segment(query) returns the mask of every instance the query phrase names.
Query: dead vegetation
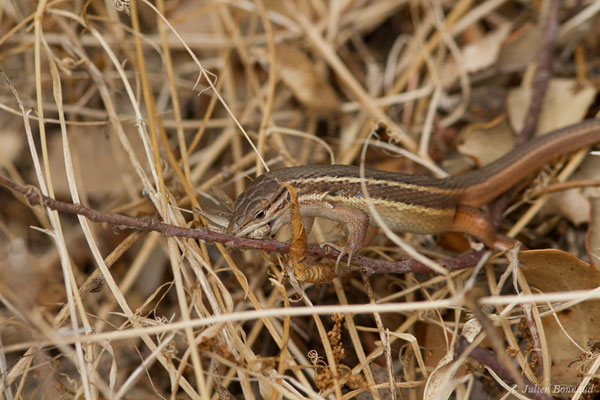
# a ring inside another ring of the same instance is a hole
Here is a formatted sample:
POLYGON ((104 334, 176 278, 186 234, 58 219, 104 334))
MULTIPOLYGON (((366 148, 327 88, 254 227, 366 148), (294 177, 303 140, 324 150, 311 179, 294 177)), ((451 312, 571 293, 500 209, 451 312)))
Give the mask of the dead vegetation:
MULTIPOLYGON (((443 176, 485 165, 536 134, 579 122, 598 113, 600 8, 597 1, 387 0, 374 1, 191 1, 39 2, 10 0, 1 3, 0 65, 8 81, 1 88, 0 174, 32 192, 83 205, 106 215, 117 213, 194 229, 206 223, 197 211, 217 208, 212 187, 218 184, 231 198, 240 194, 249 180, 268 169, 307 164, 360 164, 391 171, 443 176)), ((238 249, 172 236, 97 223, 27 203, 21 193, 0 189, 0 353, 1 391, 3 398, 335 398, 384 399, 499 398, 510 392, 530 398, 592 398, 599 392, 598 369, 600 258, 599 197, 600 161, 586 149, 562 159, 487 207, 502 231, 535 251, 469 254, 472 244, 462 234, 402 235, 403 251, 380 231, 361 252, 364 260, 398 261, 416 253, 435 261, 434 272, 369 274, 358 268, 343 271, 333 282, 317 285, 297 281, 290 272, 304 267, 301 250, 290 258, 280 253, 238 249)), ((343 228, 320 220, 309 238, 310 243, 344 240, 343 228)))

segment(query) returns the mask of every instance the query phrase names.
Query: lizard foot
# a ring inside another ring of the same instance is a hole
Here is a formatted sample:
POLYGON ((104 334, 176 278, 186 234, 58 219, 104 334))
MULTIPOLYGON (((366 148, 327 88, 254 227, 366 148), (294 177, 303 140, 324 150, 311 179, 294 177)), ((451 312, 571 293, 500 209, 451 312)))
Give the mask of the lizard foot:
POLYGON ((327 251, 326 247, 332 248, 336 250, 340 253, 336 260, 335 266, 335 270, 336 276, 339 272, 339 266, 342 259, 347 255, 347 265, 350 269, 352 259, 357 250, 349 246, 336 245, 336 244, 329 242, 320 243, 320 247, 327 251))

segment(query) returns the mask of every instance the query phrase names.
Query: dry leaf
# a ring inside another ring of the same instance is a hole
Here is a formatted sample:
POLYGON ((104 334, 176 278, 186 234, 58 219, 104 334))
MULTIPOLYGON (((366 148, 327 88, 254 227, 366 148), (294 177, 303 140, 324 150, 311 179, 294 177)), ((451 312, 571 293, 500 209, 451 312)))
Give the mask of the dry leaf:
MULTIPOLYGON (((600 187, 589 187, 585 188, 576 188, 550 194, 548 201, 540 212, 540 215, 559 215, 566 218, 574 224, 577 225, 588 222, 590 218, 590 208, 589 197, 600 197, 600 187)), ((568 181, 576 181, 591 180, 600 181, 600 157, 587 157, 580 167, 571 177, 568 181)))
MULTIPOLYGON (((323 72, 315 68, 315 63, 302 51, 298 48, 282 44, 277 44, 276 49, 277 73, 281 79, 294 95, 307 109, 320 115, 333 113, 339 111, 341 107, 341 103, 331 85, 323 77, 323 72)), ((263 48, 259 49, 254 49, 253 53, 259 57, 262 62, 266 63, 268 58, 266 49, 263 48)))
POLYGON ((454 356, 454 352, 450 351, 446 355, 438 364, 429 377, 426 384, 423 398, 429 400, 437 400, 448 399, 452 393, 454 386, 451 382, 455 380, 454 356))
POLYGON ((289 253, 294 264, 303 263, 306 256, 307 240, 299 207, 297 193, 294 187, 287 183, 283 183, 290 196, 289 206, 290 218, 290 222, 292 234, 292 238, 290 244, 289 253))
MULTIPOLYGON (((542 106, 542 111, 538 120, 537 134, 543 134, 559 128, 579 122, 584 118, 597 93, 595 86, 590 82, 585 82, 582 86, 574 79, 557 79, 550 80, 542 106)), ((531 87, 519 87, 509 91, 507 99, 507 109, 510 122, 515 132, 521 131, 528 111, 531 97, 531 87)))
MULTIPOLYGON (((456 376, 461 377, 465 375, 466 365, 456 366, 454 359, 455 356, 453 348, 448 349, 443 330, 439 326, 427 325, 426 338, 425 336, 424 347, 430 349, 435 349, 429 351, 425 361, 428 368, 434 368, 427 380, 423 396, 424 399, 447 399, 455 388, 456 384, 456 376)), ((470 320, 465 323, 461 334, 465 336, 471 342, 481 329, 476 320, 470 320)))
POLYGON ((540 212, 540 215, 547 215, 551 216, 555 215, 559 215, 567 219, 576 225, 587 222, 589 218, 590 209, 589 204, 589 200, 582 194, 581 189, 570 189, 557 193, 553 193, 546 204, 540 212))
POLYGON ((539 50, 539 46, 541 39, 541 35, 539 30, 535 24, 530 23, 526 24, 517 31, 512 33, 509 38, 505 41, 501 49, 498 57, 498 61, 496 65, 500 72, 506 73, 521 70, 536 58, 539 50))
POLYGON ((479 40, 464 47, 463 51, 464 63, 465 68, 470 72, 475 72, 491 66, 497 59, 499 55, 502 42, 508 34, 511 28, 510 24, 506 23, 479 40))
MULTIPOLYGON (((502 42, 509 32, 511 27, 507 22, 495 30, 476 41, 468 44, 462 48, 462 52, 461 67, 468 72, 476 72, 489 67, 495 63, 499 55, 502 42)), ((442 80, 444 87, 448 87, 454 84, 459 75, 456 61, 453 57, 445 64, 441 74, 442 80)))
MULTIPOLYGON (((561 291, 590 290, 600 286, 600 271, 579 259, 565 252, 559 250, 550 249, 544 250, 523 251, 519 256, 523 272, 530 286, 534 287, 545 293, 561 291)), ((582 351, 571 342, 557 323, 553 315, 542 318, 549 351, 553 365, 551 373, 554 384, 567 385, 576 385, 580 379, 577 360, 582 351)), ((586 301, 556 314, 562 326, 572 339, 583 349, 587 349, 587 344, 590 339, 600 337, 600 301, 586 301)))
POLYGON ((510 151, 514 146, 514 136, 506 120, 488 129, 474 129, 469 131, 462 144, 457 147, 461 154, 466 155, 476 160, 478 166, 483 166, 488 164, 499 158, 510 151))
POLYGON ((290 244, 289 252, 294 271, 294 275, 297 280, 302 282, 321 283, 331 282, 335 277, 335 270, 334 266, 327 264, 318 264, 306 266, 307 235, 306 235, 298 201, 297 193, 294 187, 287 183, 283 183, 290 196, 289 207, 292 238, 290 244))

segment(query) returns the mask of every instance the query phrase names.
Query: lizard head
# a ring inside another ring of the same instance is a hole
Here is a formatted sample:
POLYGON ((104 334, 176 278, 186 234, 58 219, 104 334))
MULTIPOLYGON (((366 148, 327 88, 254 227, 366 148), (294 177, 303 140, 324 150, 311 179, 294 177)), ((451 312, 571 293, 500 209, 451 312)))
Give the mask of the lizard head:
POLYGON ((264 238, 275 233, 283 226, 283 222, 281 218, 288 206, 289 198, 287 191, 271 174, 267 173, 260 176, 250 184, 247 188, 236 200, 233 207, 233 212, 226 233, 239 237, 264 238))

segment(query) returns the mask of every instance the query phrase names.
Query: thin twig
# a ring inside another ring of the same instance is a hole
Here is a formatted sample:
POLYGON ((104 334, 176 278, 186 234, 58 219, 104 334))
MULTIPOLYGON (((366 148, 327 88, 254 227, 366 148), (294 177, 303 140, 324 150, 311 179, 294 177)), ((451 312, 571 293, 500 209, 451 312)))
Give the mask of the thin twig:
POLYGON ((550 0, 542 33, 542 41, 535 74, 532 85, 531 99, 524 123, 520 132, 515 141, 517 146, 529 140, 536 131, 540 114, 542 110, 543 102, 551 75, 554 46, 558 29, 558 12, 559 0, 550 0))
MULTIPOLYGON (((108 223, 117 227, 123 227, 145 231, 155 231, 167 236, 186 237, 212 243, 221 243, 231 247, 281 253, 288 253, 290 244, 274 240, 262 240, 236 237, 204 228, 196 229, 183 227, 164 223, 151 218, 137 218, 120 214, 103 212, 78 204, 68 203, 56 200, 43 195, 34 187, 26 188, 0 175, 0 184, 26 197, 31 206, 43 205, 60 212, 84 216, 90 220, 96 222, 108 223)), ((425 272, 432 270, 423 264, 413 260, 398 262, 389 261, 354 255, 352 259, 353 264, 361 266, 369 274, 389 272, 398 273, 425 272)), ((481 257, 481 253, 473 253, 456 259, 442 260, 438 263, 450 271, 474 266, 481 257)), ((337 259, 340 253, 334 249, 327 249, 317 246, 308 246, 307 251, 308 256, 332 259, 337 259)), ((346 261, 346 255, 341 260, 346 261)))

